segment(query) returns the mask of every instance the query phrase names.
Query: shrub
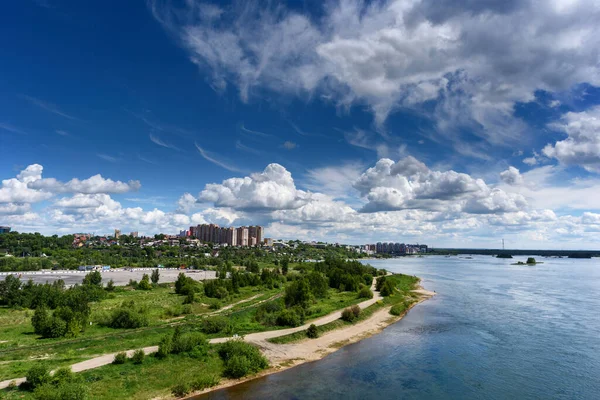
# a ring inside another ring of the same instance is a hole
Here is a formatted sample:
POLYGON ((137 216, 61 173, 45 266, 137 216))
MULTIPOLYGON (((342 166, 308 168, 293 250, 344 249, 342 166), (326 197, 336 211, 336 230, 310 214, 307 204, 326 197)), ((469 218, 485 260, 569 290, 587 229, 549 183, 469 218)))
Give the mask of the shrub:
POLYGON ((43 305, 35 309, 34 315, 30 318, 34 329, 34 333, 45 336, 45 334, 49 328, 52 321, 47 308, 43 305))
POLYGON ((233 355, 225 364, 224 374, 231 378, 240 378, 250 374, 252 369, 251 362, 247 357, 240 355, 233 355))
POLYGON ((203 334, 195 332, 191 332, 183 334, 174 335, 172 344, 172 348, 171 353, 175 354, 191 352, 193 350, 197 347, 204 349, 208 346, 208 342, 203 334))
POLYGON ((157 352, 156 353, 156 357, 161 358, 166 358, 171 352, 173 347, 173 343, 172 338, 170 335, 166 335, 160 340, 157 352))
POLYGON ((193 291, 189 291, 183 303, 187 305, 192 304, 195 302, 195 294, 193 291))
POLYGON ((141 307, 136 309, 134 301, 132 301, 122 303, 121 307, 113 311, 109 326, 113 328, 132 329, 149 325, 147 310, 141 307))
POLYGON ((27 386, 32 389, 36 388, 50 382, 51 378, 48 368, 43 364, 37 364, 32 367, 27 371, 26 378, 27 386))
POLYGON ((94 271, 89 273, 85 276, 83 281, 83 285, 92 285, 96 286, 101 287, 101 283, 102 279, 101 273, 98 271, 94 271))
POLYGON ((154 269, 152 273, 151 278, 152 283, 156 285, 157 284, 158 284, 160 277, 160 273, 158 269, 154 269))
POLYGON ((110 279, 107 284, 105 288, 106 291, 114 291, 115 289, 115 287, 113 279, 110 279))
POLYGON ((380 294, 385 297, 392 295, 393 295, 396 290, 394 283, 390 280, 385 280, 380 290, 380 294))
POLYGON ((150 283, 150 279, 148 274, 144 274, 141 280, 138 284, 136 289, 143 290, 151 290, 152 288, 151 284, 150 283))
POLYGON ((355 305, 354 306, 344 309, 342 313, 342 317, 341 318, 345 321, 349 322, 353 322, 360 314, 361 310, 359 306, 355 305))
POLYGON ((136 287, 137 289, 138 282, 136 280, 130 279, 129 283, 126 285, 129 286, 135 289, 136 287))
POLYGON ((318 337, 318 332, 317 328, 315 324, 311 324, 307 330, 306 333, 307 337, 313 339, 318 337))
POLYGON ((284 299, 286 306, 290 307, 296 305, 298 305, 304 308, 307 308, 311 298, 311 290, 308 281, 305 279, 300 279, 293 282, 285 288, 285 292, 284 299))
POLYGON ((209 317, 205 318, 202 322, 202 326, 201 328, 203 333, 209 334, 213 334, 221 332, 227 328, 229 324, 228 318, 219 316, 215 316, 213 317, 209 317))
POLYGON ((52 382, 53 384, 58 385, 62 383, 66 383, 73 382, 75 379, 75 374, 72 372, 71 367, 62 367, 58 369, 57 369, 53 375, 52 378, 52 382))
POLYGON ((173 387, 171 393, 172 391, 173 396, 178 397, 183 397, 189 393, 190 392, 190 388, 189 384, 185 383, 179 383, 173 387))
POLYGON ((295 309, 285 309, 277 314, 276 321, 277 325, 282 326, 290 326, 294 327, 299 326, 303 323, 304 319, 304 314, 302 309, 299 310, 295 309), (302 313, 298 312, 302 310, 302 313))
POLYGON ((239 378, 251 373, 255 373, 269 366, 268 362, 257 348, 239 339, 237 340, 230 340, 220 345, 218 352, 220 357, 223 359, 225 365, 224 372, 225 376, 233 378, 239 378))
POLYGON ((127 354, 124 352, 120 352, 115 355, 112 363, 117 365, 121 364, 125 364, 127 360, 127 354))
POLYGON ((371 299, 373 298, 373 293, 368 286, 363 286, 360 290, 358 294, 358 298, 362 298, 371 299))
POLYGON ((144 350, 140 349, 139 349, 135 351, 132 357, 132 360, 134 364, 142 364, 145 358, 145 354, 144 350))

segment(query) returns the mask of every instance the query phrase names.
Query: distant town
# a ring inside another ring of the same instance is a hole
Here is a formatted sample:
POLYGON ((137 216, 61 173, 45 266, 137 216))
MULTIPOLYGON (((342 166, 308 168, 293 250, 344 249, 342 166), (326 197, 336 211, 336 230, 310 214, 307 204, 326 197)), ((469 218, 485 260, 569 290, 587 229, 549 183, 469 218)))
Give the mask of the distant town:
MULTIPOLYGON (((157 234, 153 236, 140 236, 137 231, 133 231, 126 235, 119 229, 115 229, 113 235, 105 235, 99 236, 92 233, 73 233, 73 248, 123 245, 127 246, 136 245, 143 247, 177 246, 194 247, 210 247, 214 249, 229 247, 260 247, 271 249, 293 247, 300 243, 318 248, 330 246, 342 247, 349 251, 365 255, 373 255, 377 254, 390 256, 413 255, 427 253, 429 249, 426 244, 408 244, 395 242, 379 242, 375 244, 355 245, 310 241, 292 241, 280 240, 264 237, 265 228, 260 226, 223 227, 216 224, 201 224, 182 231, 177 234, 157 234)), ((0 226, 0 234, 10 232, 12 227, 6 226, 0 226)))

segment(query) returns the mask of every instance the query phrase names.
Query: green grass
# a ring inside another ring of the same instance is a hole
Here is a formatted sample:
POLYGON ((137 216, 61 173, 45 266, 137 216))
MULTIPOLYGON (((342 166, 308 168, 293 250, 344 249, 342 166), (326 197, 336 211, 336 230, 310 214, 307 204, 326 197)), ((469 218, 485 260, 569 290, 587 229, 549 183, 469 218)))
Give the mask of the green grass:
MULTIPOLYGON (((147 306, 150 314, 150 326, 131 330, 112 329, 94 324, 76 338, 42 339, 34 334, 30 321, 33 310, 16 310, 0 307, 0 340, 6 340, 6 343, 0 343, 0 380, 23 376, 29 368, 41 359, 46 360, 55 368, 60 366, 69 365, 107 353, 155 345, 166 332, 172 331, 172 324, 181 324, 185 326, 193 326, 198 324, 202 315, 215 310, 209 310, 207 303, 216 301, 199 295, 196 303, 192 305, 192 314, 182 319, 175 319, 167 314, 167 310, 180 307, 184 297, 174 294, 172 288, 165 285, 150 291, 137 291, 121 289, 111 294, 109 298, 92 305, 92 320, 102 313, 108 313, 113 309, 119 307, 123 301, 134 300, 137 305, 147 306)), ((278 293, 277 289, 265 291, 259 287, 246 287, 240 289, 240 293, 229 297, 220 303, 224 306, 260 294, 258 298, 246 303, 239 304, 233 308, 243 310, 259 301, 270 297, 278 293)), ((223 335, 211 335, 215 337, 223 335)))
MULTIPOLYGON (((206 358, 201 360, 188 357, 184 355, 171 355, 163 361, 152 356, 146 357, 142 365, 137 365, 130 361, 120 365, 108 365, 92 370, 79 373, 89 390, 90 398, 101 400, 106 399, 145 399, 170 396, 172 387, 179 383, 190 383, 205 376, 221 375, 223 368, 223 364, 213 347, 206 358)), ((0 398, 13 399, 33 399, 32 392, 6 389, 0 392, 0 398)))

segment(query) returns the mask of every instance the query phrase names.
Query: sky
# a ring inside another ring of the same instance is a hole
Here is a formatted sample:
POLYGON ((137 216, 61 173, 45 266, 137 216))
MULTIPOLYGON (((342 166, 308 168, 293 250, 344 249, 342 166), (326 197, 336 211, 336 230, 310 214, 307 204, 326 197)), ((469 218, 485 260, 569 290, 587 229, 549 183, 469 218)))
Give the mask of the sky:
POLYGON ((0 5, 0 223, 19 231, 58 235, 79 232, 107 234, 116 229, 143 234, 175 233, 201 223, 216 223, 223 226, 264 225, 266 237, 360 244, 386 241, 428 244, 435 247, 500 247, 503 238, 508 248, 600 249, 600 3, 596 0, 492 0, 268 1, 201 2, 196 0, 100 1, 21 0, 0 5))

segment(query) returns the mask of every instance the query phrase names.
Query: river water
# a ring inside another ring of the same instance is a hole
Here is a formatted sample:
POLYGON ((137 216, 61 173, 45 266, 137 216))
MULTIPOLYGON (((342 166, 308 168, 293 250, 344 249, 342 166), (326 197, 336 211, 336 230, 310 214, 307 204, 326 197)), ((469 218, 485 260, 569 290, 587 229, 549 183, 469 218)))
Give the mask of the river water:
POLYGON ((545 263, 532 266, 515 266, 510 264, 527 257, 504 260, 487 256, 459 257, 429 256, 420 258, 403 258, 369 261, 371 265, 391 271, 418 275, 426 289, 436 291, 438 295, 412 309, 405 318, 375 336, 345 347, 319 361, 301 365, 292 369, 199 397, 204 400, 225 399, 550 399, 600 399, 600 259, 537 258, 545 263))

